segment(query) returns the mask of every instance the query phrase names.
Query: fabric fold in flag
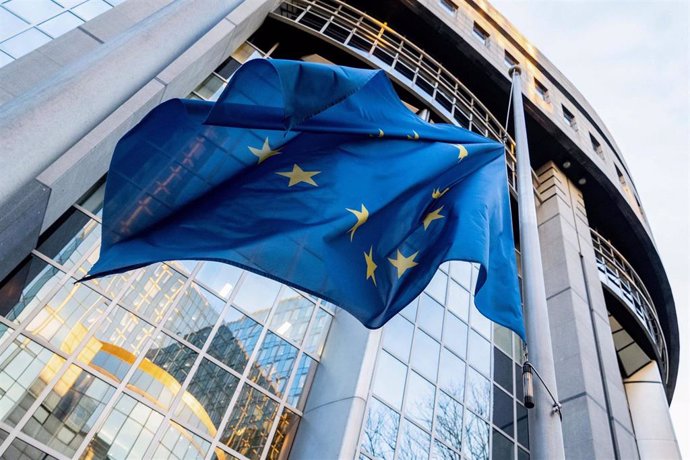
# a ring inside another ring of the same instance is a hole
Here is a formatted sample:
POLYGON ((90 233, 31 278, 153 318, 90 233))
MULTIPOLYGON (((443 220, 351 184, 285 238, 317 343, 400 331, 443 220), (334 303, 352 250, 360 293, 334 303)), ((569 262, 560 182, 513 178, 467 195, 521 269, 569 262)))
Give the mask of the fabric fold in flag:
POLYGON ((114 152, 106 183, 100 257, 86 279, 113 274, 168 260, 209 260, 226 262, 282 282, 332 302, 351 313, 369 328, 378 328, 418 296, 445 260, 466 260, 480 265, 475 291, 475 305, 486 317, 524 336, 503 145, 456 126, 426 123, 403 105, 384 72, 302 62, 255 59, 241 66, 216 102, 173 99, 158 106, 120 140, 114 152))

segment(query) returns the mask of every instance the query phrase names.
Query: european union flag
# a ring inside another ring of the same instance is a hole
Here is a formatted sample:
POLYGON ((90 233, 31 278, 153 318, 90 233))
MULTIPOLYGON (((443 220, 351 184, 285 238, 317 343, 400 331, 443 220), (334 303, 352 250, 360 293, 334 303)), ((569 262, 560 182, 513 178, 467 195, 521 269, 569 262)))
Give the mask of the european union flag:
POLYGON ((503 145, 456 126, 427 123, 403 106, 384 72, 309 63, 258 59, 242 65, 216 103, 173 99, 158 106, 118 142, 106 183, 100 258, 88 278, 121 272, 165 260, 196 259, 226 262, 277 280, 323 298, 347 310, 369 328, 378 328, 418 296, 444 260, 464 260, 480 263, 475 302, 482 314, 524 336, 503 145))

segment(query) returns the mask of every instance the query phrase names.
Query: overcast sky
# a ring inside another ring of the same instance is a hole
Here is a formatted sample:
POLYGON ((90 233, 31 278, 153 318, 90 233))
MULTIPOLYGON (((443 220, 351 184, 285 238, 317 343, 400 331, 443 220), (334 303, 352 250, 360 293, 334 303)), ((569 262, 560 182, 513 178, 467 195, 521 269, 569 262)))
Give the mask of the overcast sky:
POLYGON ((640 195, 673 290, 678 316, 681 339, 681 360, 679 376, 671 411, 683 455, 690 460, 690 320, 688 300, 690 257, 689 251, 690 177, 690 61, 689 46, 690 1, 645 0, 641 1, 619 0, 598 1, 588 0, 489 0, 511 22, 569 78, 593 106, 607 126, 621 149, 640 195))

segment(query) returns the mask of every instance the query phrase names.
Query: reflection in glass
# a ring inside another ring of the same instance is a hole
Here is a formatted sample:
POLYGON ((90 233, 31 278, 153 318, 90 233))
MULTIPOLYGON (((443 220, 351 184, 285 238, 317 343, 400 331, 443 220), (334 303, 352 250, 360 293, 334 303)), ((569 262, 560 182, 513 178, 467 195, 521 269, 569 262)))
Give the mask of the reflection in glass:
POLYGON ((219 262, 205 261, 195 278, 213 290, 226 300, 228 298, 239 280, 242 270, 234 266, 219 262))
POLYGON ((520 444, 529 449, 529 437, 528 416, 528 412, 526 408, 520 403, 516 403, 517 434, 517 438, 520 444))
POLYGON ((54 457, 49 455, 17 438, 15 438, 7 449, 3 454, 3 457, 9 459, 32 460, 58 460, 54 457))
POLYGON ((420 327, 440 341, 443 322, 443 318, 444 310, 442 306, 426 294, 420 295, 418 325, 420 327))
POLYGON ((329 330, 333 317, 323 310, 319 309, 316 314, 314 321, 304 342, 303 349, 307 352, 319 356, 321 355, 329 330))
POLYGON ((274 314, 271 321, 271 329, 286 338, 298 344, 301 344, 314 308, 314 303, 301 295, 292 289, 285 288, 281 294, 276 305, 274 314))
POLYGON ((444 348, 441 355, 441 360, 438 383, 439 387, 447 392, 459 401, 463 401, 465 374, 466 363, 460 359, 451 352, 444 348))
POLYGON ((521 367, 515 364, 514 369, 515 398, 520 401, 524 401, 524 396, 522 378, 522 371, 521 367))
POLYGON ((298 350, 293 346, 272 332, 268 332, 263 342, 249 374, 250 379, 264 388, 277 395, 282 396, 295 362, 298 350))
POLYGON ((179 301, 165 322, 165 327, 199 348, 202 348, 223 309, 225 302, 197 284, 192 282, 180 295, 179 301))
POLYGON ((100 224, 74 208, 70 208, 63 217, 56 228, 48 230, 47 236, 42 236, 42 240, 36 249, 43 254, 62 265, 68 270, 83 258, 98 243, 100 235, 100 224))
POLYGON ((278 282, 252 273, 247 272, 238 293, 232 302, 259 321, 263 322, 266 318, 276 298, 281 286, 278 282))
POLYGON ((531 455, 521 448, 518 447, 518 460, 529 460, 531 455))
POLYGON ((415 322, 416 318, 419 301, 418 297, 409 304, 399 313, 413 323, 415 322))
POLYGON ((458 261, 450 261, 450 268, 451 276, 462 285, 469 290, 471 281, 472 264, 468 262, 458 261))
POLYGON ((50 380, 55 376, 65 360, 20 334, 0 355, 0 362, 4 363, 0 371, 0 420, 14 427, 50 380))
POLYGON ((172 304, 177 294, 184 284, 184 277, 166 264, 156 264, 136 271, 133 275, 133 282, 122 299, 121 303, 156 324, 160 322, 167 310, 172 304))
POLYGON ((407 460, 425 459, 429 457, 430 443, 430 436, 424 431, 405 419, 402 426, 402 434, 398 451, 398 459, 407 460))
POLYGON ((463 406, 455 400, 443 392, 439 392, 438 403, 436 413, 436 419, 435 432, 436 436, 444 441, 450 446, 459 451, 461 450, 462 427, 463 419, 463 406))
POLYGON ((55 38, 73 29, 82 23, 83 21, 69 12, 65 12, 41 24, 39 28, 54 38, 55 38))
POLYGON ((217 430, 238 384, 239 379, 206 359, 202 359, 199 366, 190 383, 185 394, 179 403, 176 412, 176 417, 180 420, 205 431, 211 436, 215 436, 217 430))
POLYGON ((400 315, 396 315, 384 326, 383 330, 382 347, 404 361, 408 362, 411 348, 414 326, 400 315))
POLYGON ((214 336, 208 349, 208 353, 228 366, 239 373, 243 372, 258 341, 262 326, 255 321, 234 308, 230 307, 226 313, 220 326, 214 336))
POLYGON ((308 391, 314 378, 318 362, 313 359, 306 354, 302 354, 287 398, 287 403, 295 407, 300 410, 303 410, 305 405, 308 394, 308 391), (306 387, 307 391, 304 391, 306 387))
POLYGON ((279 419, 277 429, 270 445, 267 458, 270 460, 286 460, 289 454, 290 448, 294 439, 300 419, 298 415, 286 408, 285 408, 279 419))
POLYGON ((489 427, 487 423, 482 420, 470 411, 466 411, 465 415, 466 421, 464 429, 464 435, 463 450, 466 455, 473 459, 480 460, 488 460, 489 454, 489 427))
POLYGON ((399 410, 401 409, 405 380, 406 366, 386 352, 381 350, 377 361, 372 391, 383 400, 399 410))
POLYGON ((373 398, 369 399, 369 410, 361 443, 361 450, 376 458, 392 458, 395 450, 396 440, 399 424, 399 415, 380 402, 373 398))
POLYGON ((490 339, 492 328, 493 330, 492 322, 481 313, 479 311, 474 304, 474 297, 472 298, 470 315, 471 317, 471 325, 485 337, 490 339))
POLYGON ((475 367, 477 369, 481 371, 484 375, 489 376, 491 367, 491 347, 490 342, 485 339, 475 332, 474 330, 470 329, 469 335, 468 356, 468 363, 475 367))
POLYGON ((431 430, 434 402, 434 395, 435 389, 433 385, 415 372, 410 372, 406 386, 405 411, 407 417, 429 430, 431 430))
POLYGON ((419 329, 416 329, 412 350, 411 365, 426 377, 432 381, 436 381, 436 376, 438 368, 440 344, 419 329))
POLYGON ((437 271, 428 285, 424 290, 431 295, 435 300, 442 304, 444 304, 446 300, 446 288, 448 277, 441 271, 437 271))
POLYGON ((510 436, 514 436, 513 430, 514 426, 513 416, 514 418, 513 403, 513 398, 501 390, 497 387, 494 387, 493 396, 493 418, 492 420, 495 425, 510 436))
POLYGON ((187 460, 203 460, 210 447, 210 443, 202 438, 190 432, 174 422, 169 423, 153 455, 153 458, 187 460))
POLYGON ((221 439, 223 443, 252 460, 259 458, 266 442, 267 442, 270 429, 278 410, 278 403, 249 385, 245 384, 232 412, 221 439))
POLYGON ((503 351, 509 356, 512 356, 512 332, 508 329, 494 322, 493 327, 494 336, 493 337, 495 345, 503 351))
POLYGON ((466 324, 457 318, 457 317, 449 312, 446 316, 446 320, 444 324, 444 334, 443 339, 446 346, 459 356, 463 358, 465 357, 467 344, 467 332, 468 328, 466 324))
POLYGON ((465 395, 466 406, 487 420, 489 417, 489 411, 491 400, 491 385, 488 379, 487 379, 469 366, 467 369, 467 383, 465 395))
POLYGON ((102 411, 105 404, 112 396, 114 392, 114 388, 78 367, 72 364, 66 371, 23 427, 22 431, 41 442, 67 456, 72 456, 76 451, 102 411))
POLYGON ((9 320, 13 320, 21 323, 35 307, 43 302, 56 285, 60 283, 65 277, 64 273, 35 256, 31 256, 22 263, 0 287, 0 314, 9 320))
POLYGON ((468 320, 468 316, 470 299, 470 293, 456 282, 450 281, 448 289, 448 297, 447 306, 449 310, 462 319, 466 321, 468 320))
POLYGON ((507 438, 495 429, 493 431, 492 460, 513 460, 513 443, 507 438))
POLYGON ((431 460, 461 460, 461 455, 441 443, 440 441, 436 440, 433 447, 431 458, 431 460))
POLYGON ((513 367, 513 363, 511 359, 506 356, 496 348, 494 348, 494 381, 510 393, 512 394, 513 384, 513 377, 512 373, 513 367))
POLYGON ((143 458, 146 451, 163 419, 162 415, 127 395, 122 393, 103 425, 86 448, 83 458, 106 458, 114 460, 137 458, 143 458))

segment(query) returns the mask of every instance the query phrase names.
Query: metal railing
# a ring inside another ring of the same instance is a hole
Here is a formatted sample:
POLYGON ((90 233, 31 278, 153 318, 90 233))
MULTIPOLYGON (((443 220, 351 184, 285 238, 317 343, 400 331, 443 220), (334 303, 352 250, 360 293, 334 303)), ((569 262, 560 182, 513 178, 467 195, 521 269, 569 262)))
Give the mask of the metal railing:
POLYGON ((630 264, 612 244, 593 229, 590 229, 600 278, 603 284, 625 304, 634 314, 646 330, 652 341, 661 362, 659 363, 666 382, 668 379, 668 358, 665 340, 653 301, 644 284, 630 264))
POLYGON ((315 35, 385 71, 397 83, 408 88, 432 108, 446 122, 455 124, 501 142, 505 145, 509 186, 516 191, 515 154, 515 143, 504 127, 480 101, 449 71, 419 47, 383 23, 361 11, 339 0, 286 0, 270 15, 275 19, 292 25, 308 33, 315 35))

